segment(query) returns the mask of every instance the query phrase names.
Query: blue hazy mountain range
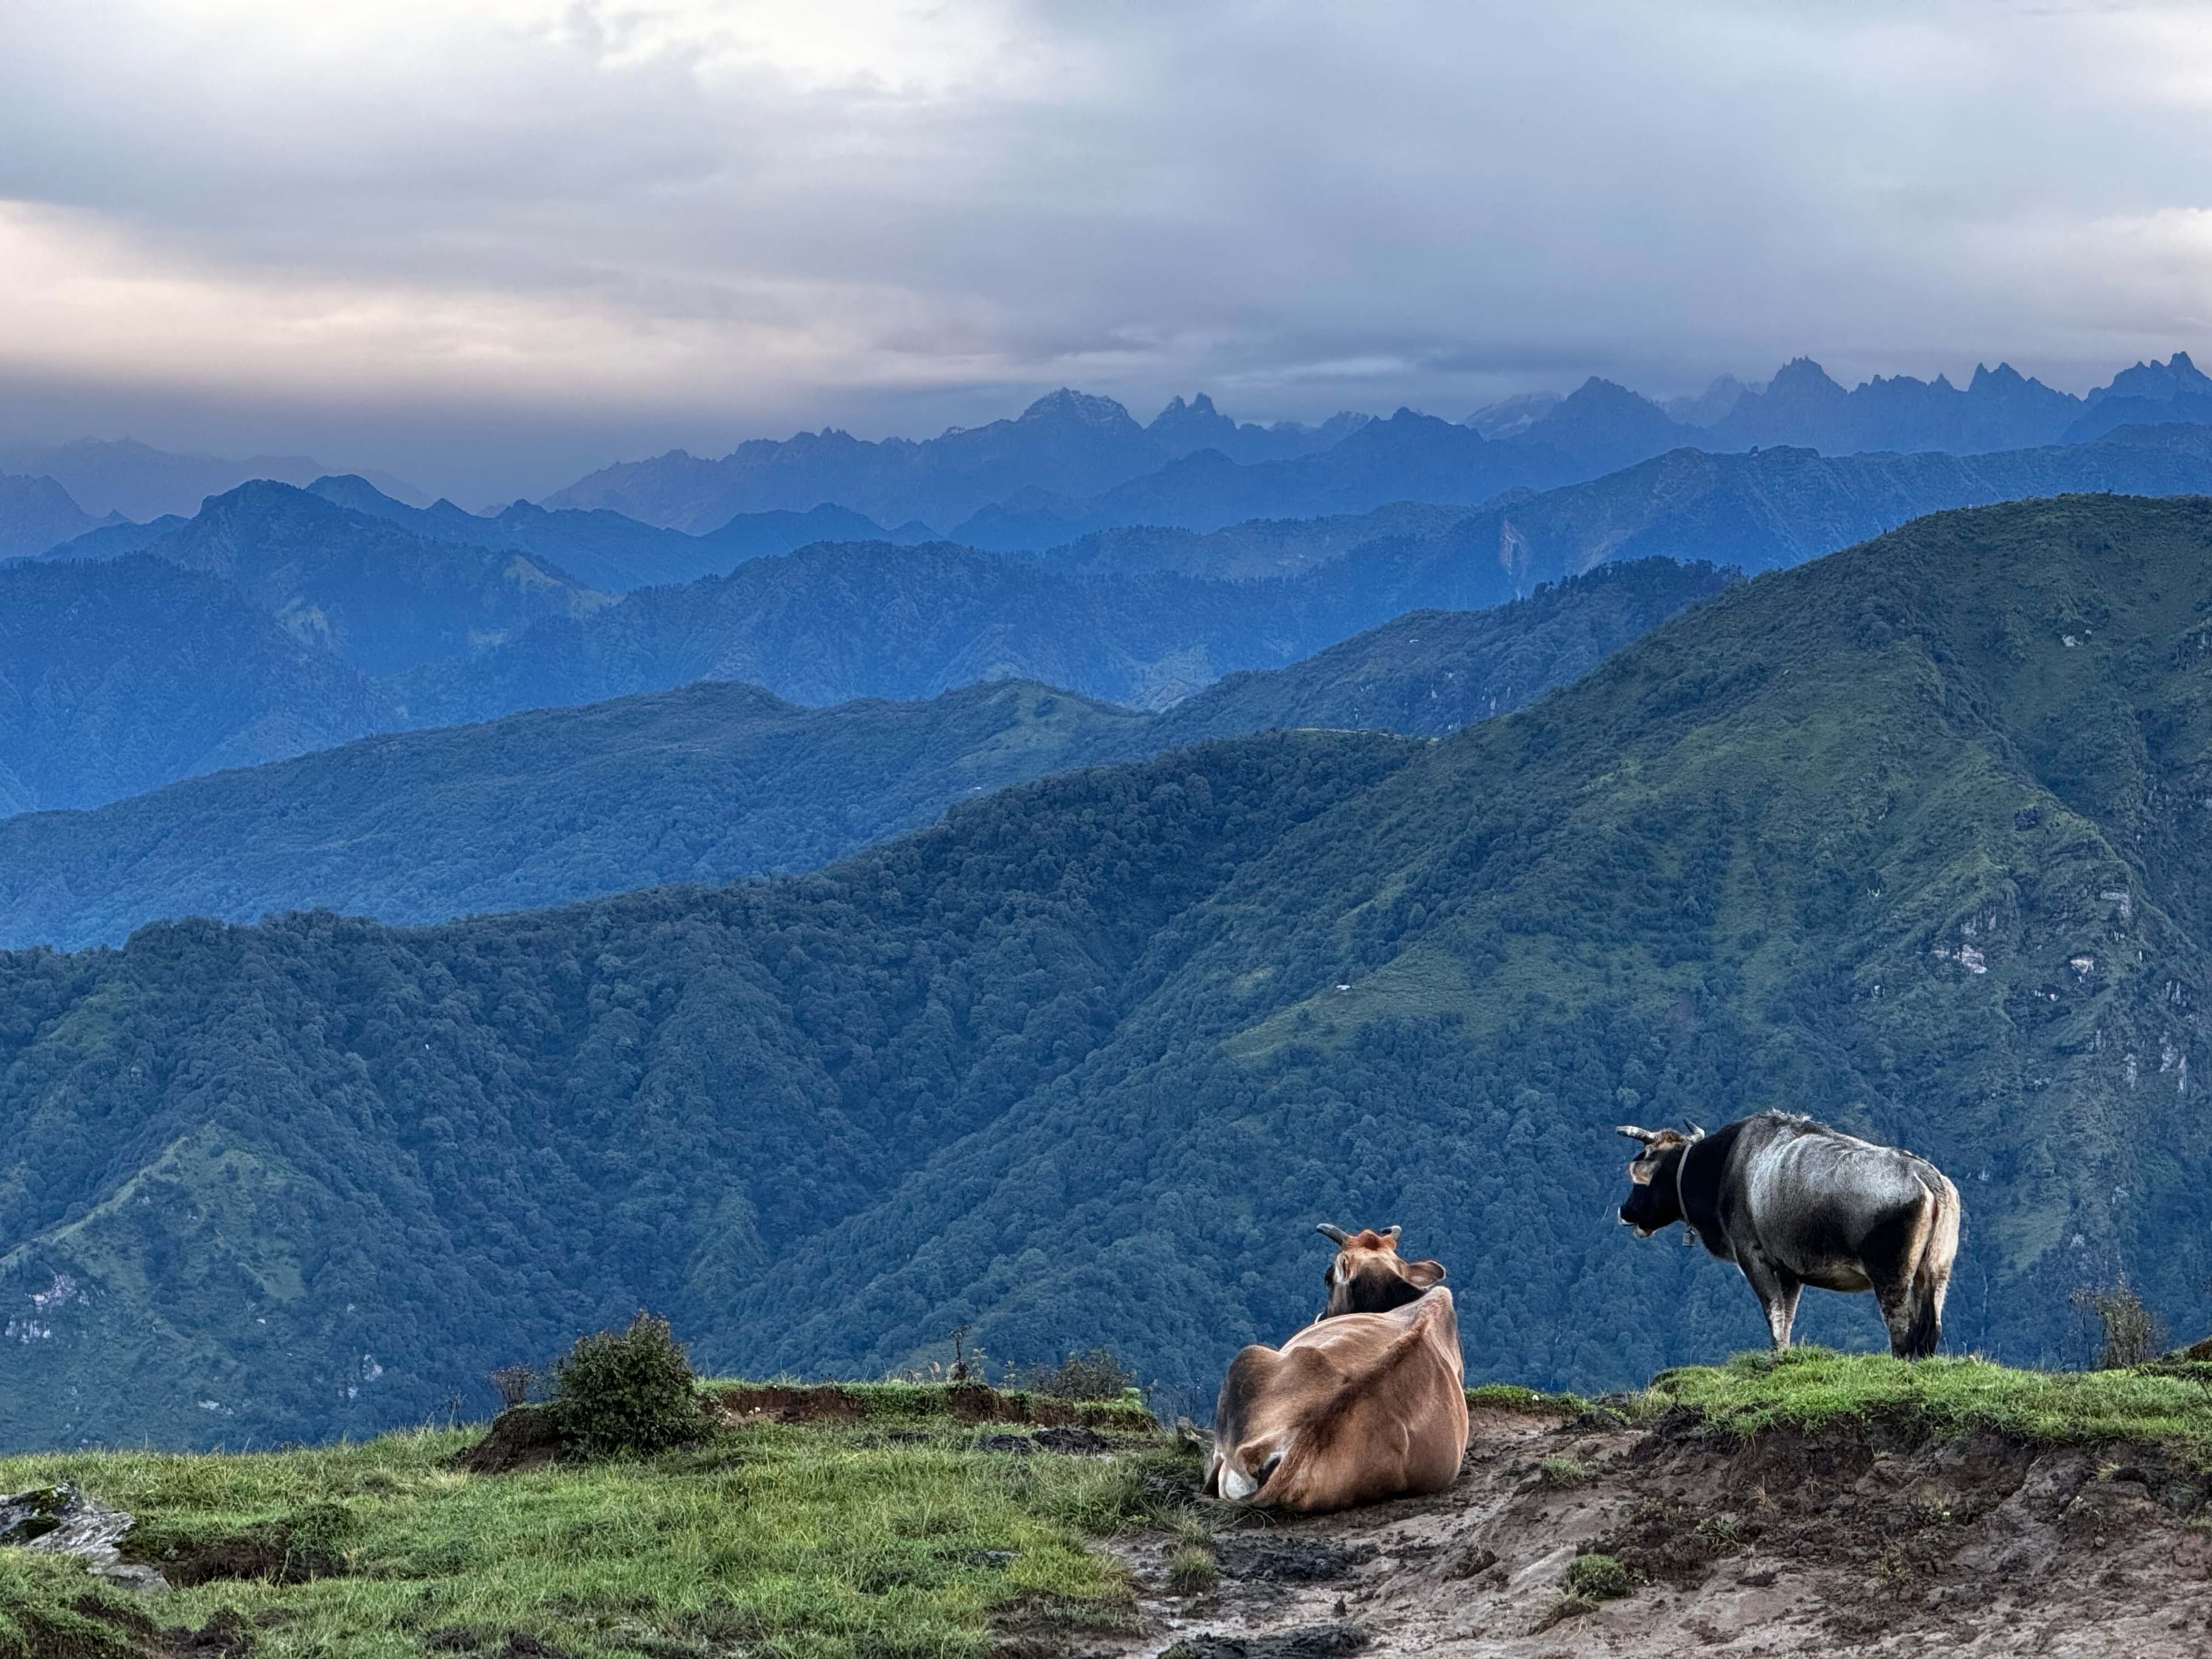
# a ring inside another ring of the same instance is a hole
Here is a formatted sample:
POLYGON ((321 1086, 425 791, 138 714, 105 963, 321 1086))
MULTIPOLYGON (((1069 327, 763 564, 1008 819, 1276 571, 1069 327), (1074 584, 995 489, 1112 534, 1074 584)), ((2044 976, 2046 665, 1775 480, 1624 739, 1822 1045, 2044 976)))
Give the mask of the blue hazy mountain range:
POLYGON ((1177 398, 1147 425, 1115 401, 1063 389, 1031 404, 1020 416, 927 440, 866 441, 834 429, 749 442, 716 460, 678 452, 602 469, 545 499, 545 506, 611 509, 654 525, 706 532, 740 512, 803 509, 833 501, 888 524, 919 520, 963 542, 1000 549, 1042 548, 1097 528, 1146 523, 1208 529, 1248 519, 1359 511, 1399 498, 1473 504, 1506 487, 1546 488, 1601 475, 1680 447, 1731 453, 1777 445, 1814 448, 1826 455, 1883 451, 1973 453, 2088 441, 2119 426, 2212 420, 2212 383, 2179 351, 2166 363, 2138 364, 2083 398, 2057 391, 2002 365, 1978 368, 1966 385, 1881 376, 1847 391, 1808 358, 1790 362, 1759 387, 1723 377, 1703 397, 1660 404, 1595 377, 1569 396, 1526 395, 1479 412, 1463 426, 1403 411, 1385 422, 1347 412, 1318 427, 1237 425, 1205 398, 1177 398))
POLYGON ((1491 611, 1416 611, 1282 670, 1232 675, 1160 714, 1132 711, 1025 680, 997 680, 908 702, 873 699, 810 709, 741 683, 711 681, 581 708, 534 711, 483 724, 368 738, 279 763, 190 780, 89 812, 28 813, 0 821, 0 945, 118 944, 148 921, 195 914, 246 922, 283 910, 325 908, 395 922, 436 922, 463 913, 547 905, 666 882, 714 883, 810 869, 931 821, 973 796, 1050 773, 1272 728, 1320 726, 1439 736, 1531 701, 1732 579, 1713 568, 1653 559, 1614 564, 1491 611))
MULTIPOLYGON (((946 543, 827 542, 618 598, 587 586, 527 544, 440 540, 414 526, 436 518, 392 502, 370 514, 309 491, 258 483, 221 496, 125 557, 23 562, 0 568, 0 805, 10 811, 91 807, 216 769, 281 758, 374 732, 476 722, 533 708, 580 705, 711 679, 744 680, 791 702, 821 707, 862 698, 925 699, 982 680, 1024 678, 1123 707, 1162 708, 1234 672, 1279 668, 1413 609, 1484 610, 1612 560, 1661 556, 1765 571, 1839 549, 1940 508, 2086 490, 2163 495, 2212 492, 2212 426, 2124 428, 2085 444, 1975 455, 1884 453, 1828 458, 1791 447, 1726 455, 1679 450, 1582 484, 1504 495, 1475 510, 1407 504, 1300 522, 1255 521, 1212 532, 1144 527, 1097 532, 1042 555, 1009 555, 946 543), (226 640, 218 674, 204 672, 214 638, 226 640)), ((619 526, 601 548, 651 549, 667 532, 619 526)), ((334 492, 360 502, 364 486, 341 483, 334 492)), ((137 530, 94 531, 94 544, 137 530)))
MULTIPOLYGON (((371 497, 346 502, 389 516, 403 507, 428 513, 412 526, 436 537, 550 556, 583 584, 613 592, 726 569, 732 558, 786 551, 817 539, 951 540, 1000 550, 1039 550, 1102 529, 1145 525, 1212 530, 1253 519, 1355 514, 1402 499, 1472 507, 1510 488, 1544 489, 1595 477, 1681 447, 1724 453, 1781 444, 1832 455, 1887 451, 1967 454, 2090 441, 2121 426, 2212 422, 2212 383, 2179 351, 2166 362, 2139 363, 2080 398, 1999 367, 1978 367, 1967 385, 1881 376, 1847 392, 1809 359, 1796 360, 1756 386, 1723 375, 1702 395, 1658 403, 1595 377, 1570 395, 1520 394, 1455 423, 1402 410, 1385 422, 1346 411, 1318 426, 1237 423, 1202 397, 1175 399, 1147 425, 1112 399, 1064 390, 1037 400, 1018 416, 921 441, 864 441, 834 429, 749 442, 716 460, 678 452, 605 468, 544 499, 551 522, 525 501, 483 515, 426 499, 398 480, 362 472, 371 497), (653 529, 683 532, 703 544, 650 537, 653 529)), ((114 520, 190 515, 204 499, 255 477, 307 486, 326 472, 305 456, 260 456, 240 461, 167 453, 129 441, 0 449, 0 559, 29 554, 114 520), (69 501, 21 482, 58 483, 69 501)), ((112 552, 131 544, 128 532, 103 544, 112 552)))

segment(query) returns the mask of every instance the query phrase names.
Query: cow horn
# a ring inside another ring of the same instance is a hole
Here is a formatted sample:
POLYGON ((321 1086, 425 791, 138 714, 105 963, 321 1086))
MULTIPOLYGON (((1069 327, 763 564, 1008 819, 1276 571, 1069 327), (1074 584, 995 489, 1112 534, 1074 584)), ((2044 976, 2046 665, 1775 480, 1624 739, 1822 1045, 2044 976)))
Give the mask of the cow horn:
POLYGON ((1630 1125, 1620 1125, 1615 1127, 1618 1133, 1648 1145, 1660 1138, 1660 1133, 1630 1125))
POLYGON ((1395 1245, 1401 1234, 1401 1225, 1394 1224, 1382 1231, 1382 1236, 1395 1245))
POLYGON ((1352 1236, 1341 1229, 1328 1224, 1323 1223, 1317 1225, 1316 1231, 1340 1247, 1350 1243, 1352 1236))
POLYGON ((1692 1144, 1705 1139, 1705 1132, 1702 1127, 1685 1121, 1687 1139, 1692 1144))

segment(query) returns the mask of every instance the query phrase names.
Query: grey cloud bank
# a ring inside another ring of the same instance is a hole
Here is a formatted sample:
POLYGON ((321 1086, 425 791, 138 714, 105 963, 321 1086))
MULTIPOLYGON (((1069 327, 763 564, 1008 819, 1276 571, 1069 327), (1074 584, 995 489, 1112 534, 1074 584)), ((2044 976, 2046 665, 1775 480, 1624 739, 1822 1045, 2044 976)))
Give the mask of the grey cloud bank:
POLYGON ((1146 417, 1173 392, 1205 389, 1243 419, 1412 405, 1454 416, 1503 393, 1602 374, 1656 395, 1695 392, 1722 370, 1756 380, 1808 351, 1847 383, 1873 373, 1964 375, 1984 359, 2081 391, 2128 362, 2202 343, 2211 266, 2212 31, 2188 8, 1863 7, 1844 13, 1748 4, 1060 6, 1056 4, 573 5, 86 2, 11 9, 0 25, 0 441, 129 434, 175 447, 296 452, 392 471, 469 503, 547 490, 608 459, 833 423, 870 435, 981 422, 1062 383, 1118 396, 1146 417))

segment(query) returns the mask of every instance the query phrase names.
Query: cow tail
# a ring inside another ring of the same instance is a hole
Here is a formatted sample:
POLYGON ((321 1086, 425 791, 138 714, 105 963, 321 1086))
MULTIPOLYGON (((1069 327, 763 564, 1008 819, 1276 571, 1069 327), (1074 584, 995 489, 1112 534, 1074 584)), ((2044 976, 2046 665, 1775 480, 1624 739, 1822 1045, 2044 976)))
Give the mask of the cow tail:
POLYGON ((1933 1184, 1923 1182, 1928 1200, 1926 1227, 1910 1281, 1914 1309, 1905 1346, 1905 1358, 1919 1358, 1935 1355, 1941 1340, 1940 1291, 1948 1281, 1960 1234, 1961 1205, 1957 1189, 1948 1178, 1936 1172, 1933 1184))

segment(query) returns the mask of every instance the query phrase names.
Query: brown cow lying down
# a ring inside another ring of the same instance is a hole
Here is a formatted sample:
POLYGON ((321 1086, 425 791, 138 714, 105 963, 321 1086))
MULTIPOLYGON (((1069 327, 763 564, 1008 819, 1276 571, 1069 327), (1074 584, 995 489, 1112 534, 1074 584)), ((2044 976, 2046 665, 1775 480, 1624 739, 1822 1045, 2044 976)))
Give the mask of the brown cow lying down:
POLYGON ((1445 1490, 1454 1484, 1465 1452, 1469 1427, 1455 1307, 1440 1263, 1402 1261, 1396 1254, 1397 1228, 1350 1235, 1327 1225, 1320 1230, 1340 1246, 1328 1272, 1329 1300, 1322 1315, 1279 1349, 1249 1346, 1232 1360, 1220 1392, 1203 1488, 1209 1496, 1310 1514, 1445 1490))

